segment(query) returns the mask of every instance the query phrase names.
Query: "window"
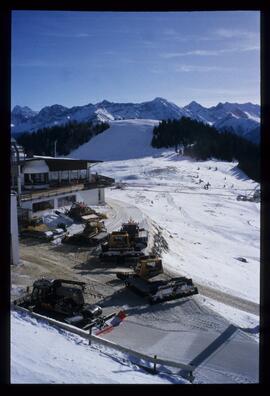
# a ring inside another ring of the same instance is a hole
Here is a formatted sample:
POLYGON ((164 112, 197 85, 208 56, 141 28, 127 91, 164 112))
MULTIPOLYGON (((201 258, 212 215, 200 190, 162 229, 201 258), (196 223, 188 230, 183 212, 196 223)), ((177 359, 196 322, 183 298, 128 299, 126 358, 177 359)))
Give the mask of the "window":
POLYGON ((50 209, 54 209, 54 200, 47 200, 49 201, 45 201, 34 203, 33 204, 33 212, 41 211, 43 210, 50 209))
POLYGON ((48 173, 36 173, 34 174, 25 174, 24 177, 25 182, 26 186, 28 184, 47 184, 48 182, 48 173))
POLYGON ((102 190, 98 189, 98 200, 100 203, 101 199, 101 191, 102 190))
POLYGON ((69 196, 63 197, 58 199, 58 208, 65 206, 67 206, 72 205, 75 201, 76 203, 76 197, 75 195, 71 195, 69 196))

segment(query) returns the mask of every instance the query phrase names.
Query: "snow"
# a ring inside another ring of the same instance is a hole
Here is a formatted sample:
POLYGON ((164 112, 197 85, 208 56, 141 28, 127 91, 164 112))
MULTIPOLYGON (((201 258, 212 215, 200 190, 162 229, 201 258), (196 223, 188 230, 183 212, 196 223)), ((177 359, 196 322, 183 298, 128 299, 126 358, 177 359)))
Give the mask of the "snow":
POLYGON ((164 150, 153 149, 150 145, 152 138, 152 131, 154 126, 159 124, 159 121, 154 120, 135 119, 137 120, 128 120, 110 121, 110 128, 98 135, 69 154, 69 157, 81 159, 79 158, 89 159, 94 157, 100 160, 112 160, 136 158, 140 158, 149 155, 154 155, 164 150))
MULTIPOLYGON (((249 103, 240 104, 236 103, 220 103, 216 106, 208 108, 202 106, 194 101, 182 108, 163 98, 158 97, 151 101, 139 103, 114 103, 105 100, 99 103, 82 106, 75 106, 69 109, 60 105, 56 105, 44 107, 39 113, 34 112, 30 109, 17 106, 13 109, 12 114, 13 132, 28 131, 32 131, 44 127, 49 127, 55 124, 64 124, 71 120, 75 120, 80 122, 97 121, 104 121, 130 119, 155 119, 160 120, 175 119, 179 119, 184 116, 213 125, 218 129, 233 128, 237 134, 245 134, 259 125, 260 119, 260 106, 249 103)), ((253 136, 247 135, 247 138, 253 139, 253 136)))
POLYGON ((150 145, 151 129, 158 121, 136 120, 112 121, 110 128, 73 152, 72 157, 92 158, 93 154, 106 162, 94 166, 97 172, 113 178, 128 185, 124 190, 116 189, 106 190, 106 197, 129 203, 137 207, 156 224, 161 227, 163 235, 169 246, 169 250, 163 253, 164 266, 171 272, 192 276, 195 281, 254 302, 259 302, 260 231, 260 203, 237 201, 238 194, 249 195, 260 185, 250 179, 237 168, 237 163, 213 160, 205 161, 195 161, 179 155, 168 149, 153 149, 150 145), (208 190, 203 188, 208 181, 211 185, 208 190), (238 257, 244 257, 247 262, 238 261, 238 257))
POLYGON ((200 296, 196 296, 199 298, 201 304, 211 309, 216 311, 225 318, 230 321, 230 323, 242 329, 247 334, 251 334, 249 335, 259 343, 259 316, 251 314, 238 309, 237 308, 228 306, 213 299, 200 296))
POLYGON ((47 214, 46 211, 42 217, 42 222, 48 226, 48 227, 53 229, 57 227, 58 227, 59 224, 64 224, 68 227, 73 225, 73 221, 70 217, 66 216, 63 213, 57 214, 53 212, 47 214))
MULTIPOLYGON (((177 154, 170 149, 155 149, 150 146, 153 128, 158 120, 130 120, 110 121, 110 128, 70 154, 72 158, 96 158, 106 161, 95 165, 95 171, 124 184, 124 189, 106 188, 106 200, 108 204, 123 206, 129 215, 139 213, 153 233, 159 231, 168 244, 168 249, 161 252, 164 269, 174 275, 184 275, 192 278, 195 284, 212 288, 216 291, 257 303, 259 302, 260 241, 260 203, 236 200, 239 194, 249 195, 260 185, 251 180, 237 168, 237 163, 213 160, 205 161, 195 161, 177 154), (209 190, 203 187, 210 182, 209 190)), ((155 312, 135 315, 106 337, 118 337, 121 343, 131 343, 135 349, 142 345, 138 340, 150 342, 143 345, 144 351, 153 347, 170 355, 174 352, 178 357, 180 347, 190 355, 192 350, 197 357, 198 350, 207 346, 216 338, 223 319, 239 328, 233 342, 224 344, 224 356, 220 351, 213 355, 209 364, 200 370, 199 382, 219 382, 227 375, 230 382, 244 382, 244 372, 248 380, 257 363, 258 317, 200 294, 172 308, 179 316, 173 325, 182 321, 188 326, 181 341, 175 340, 175 332, 164 318, 170 314, 169 310, 162 310, 162 322, 155 312), (150 320, 151 330, 142 326, 150 320), (193 329, 194 323, 199 323, 199 330, 193 329), (215 332, 209 331, 218 324, 215 332), (162 324, 167 327, 161 330, 162 324)), ((87 345, 81 338, 36 322, 32 319, 12 313, 12 382, 35 383, 163 383, 177 382, 176 377, 148 375, 132 365, 123 357, 110 350, 102 351, 87 345)), ((115 230, 121 224, 121 216, 111 220, 115 230)))
POLYGON ((202 162, 196 162, 184 157, 179 156, 168 150, 158 157, 148 157, 132 160, 107 162, 97 165, 96 171, 112 177, 127 184, 125 190, 115 189, 107 190, 106 197, 129 203, 137 207, 156 224, 160 226, 164 237, 169 245, 169 250, 163 253, 163 261, 165 268, 174 273, 191 276, 194 281, 255 302, 259 303, 260 232, 260 203, 237 201, 237 194, 251 194, 258 184, 248 178, 242 173, 236 171, 236 163, 231 163, 213 160, 202 162), (210 182, 210 187, 207 191, 202 186, 210 182), (247 262, 238 261, 239 256, 245 258, 247 262), (199 179, 204 181, 199 184, 199 179))
POLYGON ((95 346, 89 346, 87 340, 66 331, 57 329, 24 314, 13 311, 11 313, 11 383, 31 383, 39 384, 43 383, 50 384, 54 383, 61 384, 130 384, 188 383, 180 377, 166 374, 162 374, 154 376, 147 373, 127 360, 127 357, 121 354, 107 348, 99 348, 95 346))
POLYGON ((259 123, 260 123, 260 117, 256 116, 253 115, 246 111, 243 112, 248 116, 248 118, 253 120, 259 123))

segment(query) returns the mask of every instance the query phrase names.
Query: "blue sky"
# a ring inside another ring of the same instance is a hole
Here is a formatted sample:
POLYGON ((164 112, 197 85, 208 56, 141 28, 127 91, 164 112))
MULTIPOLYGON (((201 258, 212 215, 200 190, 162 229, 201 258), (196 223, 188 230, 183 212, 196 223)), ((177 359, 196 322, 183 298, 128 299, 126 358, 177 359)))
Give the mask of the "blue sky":
POLYGON ((12 76, 11 95, 12 105, 28 106, 35 110, 57 103, 68 107, 96 103, 105 99, 116 102, 139 102, 151 100, 158 96, 183 106, 194 100, 207 107, 225 101, 242 103, 247 102, 260 103, 260 15, 258 11, 246 12, 132 12, 72 12, 38 11, 14 11, 12 15, 12 76))

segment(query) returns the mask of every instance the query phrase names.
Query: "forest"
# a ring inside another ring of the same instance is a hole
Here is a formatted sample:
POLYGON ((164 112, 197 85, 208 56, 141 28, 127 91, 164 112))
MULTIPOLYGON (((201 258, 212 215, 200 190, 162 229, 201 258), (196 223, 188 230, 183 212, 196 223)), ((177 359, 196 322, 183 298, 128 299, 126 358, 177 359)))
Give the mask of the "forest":
POLYGON ((26 132, 16 136, 18 144, 22 145, 25 151, 28 156, 39 155, 54 156, 55 143, 56 141, 56 149, 57 155, 67 155, 81 145, 89 141, 93 137, 109 128, 109 124, 105 123, 92 124, 91 122, 79 122, 73 121, 63 125, 43 128, 31 133, 26 132))
POLYGON ((238 161, 238 166, 247 176, 260 183, 260 150, 259 146, 238 135, 229 131, 220 132, 215 128, 211 126, 195 120, 183 116, 180 120, 171 120, 161 121, 159 125, 154 127, 151 145, 156 148, 166 147, 164 148, 174 147, 177 152, 182 146, 184 155, 188 155, 198 160, 205 160, 213 158, 228 161, 238 161))

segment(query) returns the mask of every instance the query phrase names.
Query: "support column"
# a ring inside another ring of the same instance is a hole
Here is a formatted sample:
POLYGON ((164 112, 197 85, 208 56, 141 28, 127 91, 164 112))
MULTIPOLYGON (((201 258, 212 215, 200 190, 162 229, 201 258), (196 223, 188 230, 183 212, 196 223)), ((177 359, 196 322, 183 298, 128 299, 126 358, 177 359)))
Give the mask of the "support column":
POLYGON ((17 203, 17 199, 15 194, 11 194, 10 197, 11 197, 10 206, 10 214, 11 228, 10 226, 11 232, 11 264, 18 265, 19 263, 19 249, 18 228, 18 224, 17 203))

